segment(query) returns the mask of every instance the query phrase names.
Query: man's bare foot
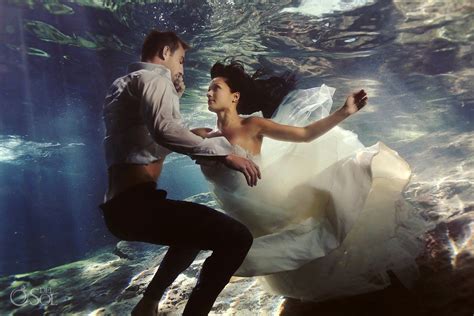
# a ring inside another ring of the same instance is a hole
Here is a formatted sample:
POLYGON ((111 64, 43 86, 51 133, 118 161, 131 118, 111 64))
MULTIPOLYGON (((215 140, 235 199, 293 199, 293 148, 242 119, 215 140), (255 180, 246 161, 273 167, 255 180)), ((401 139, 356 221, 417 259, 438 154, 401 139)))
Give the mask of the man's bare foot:
POLYGON ((143 297, 134 308, 131 313, 132 316, 158 316, 158 305, 159 301, 155 300, 151 300, 145 297, 143 297))

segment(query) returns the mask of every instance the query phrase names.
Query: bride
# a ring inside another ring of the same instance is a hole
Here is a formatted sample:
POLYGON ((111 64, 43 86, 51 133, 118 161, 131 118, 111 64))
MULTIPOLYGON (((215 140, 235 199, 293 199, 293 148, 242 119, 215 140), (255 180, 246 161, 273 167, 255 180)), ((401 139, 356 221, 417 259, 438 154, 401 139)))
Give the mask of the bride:
POLYGON ((411 175, 410 167, 397 153, 380 142, 370 147, 363 146, 355 134, 336 125, 365 106, 369 97, 364 90, 350 94, 343 106, 330 114, 335 89, 325 86, 303 90, 292 90, 295 82, 293 77, 287 76, 260 79, 261 71, 250 77, 239 62, 233 61, 227 65, 217 62, 211 69, 211 81, 207 95, 209 110, 217 115, 217 130, 201 128, 192 131, 203 137, 225 136, 233 146, 236 154, 250 158, 259 164, 263 176, 258 186, 249 188, 240 174, 217 163, 201 165, 201 169, 209 183, 216 200, 225 213, 247 225, 254 237, 254 244, 235 276, 262 276, 259 280, 272 293, 300 299, 318 301, 336 297, 362 293, 384 288, 391 283, 386 271, 392 270, 406 286, 410 286, 418 274, 414 260, 421 245, 414 228, 420 227, 420 222, 399 198, 411 175), (260 110, 264 115, 243 116, 260 110))

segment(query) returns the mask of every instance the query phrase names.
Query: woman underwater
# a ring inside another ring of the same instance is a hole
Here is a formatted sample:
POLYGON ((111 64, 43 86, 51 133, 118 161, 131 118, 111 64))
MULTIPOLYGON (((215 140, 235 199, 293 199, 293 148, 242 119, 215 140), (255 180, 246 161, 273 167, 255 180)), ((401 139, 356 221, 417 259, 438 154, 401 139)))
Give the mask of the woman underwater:
POLYGON ((236 154, 250 158, 260 166, 262 178, 258 186, 250 188, 240 174, 216 163, 212 165, 202 165, 202 170, 217 201, 225 213, 247 225, 254 237, 254 244, 235 276, 265 276, 259 279, 272 293, 307 300, 318 301, 341 296, 353 295, 383 288, 390 284, 389 269, 408 287, 418 275, 414 259, 422 246, 415 230, 421 223, 400 200, 400 195, 409 180, 411 173, 409 165, 395 152, 380 142, 370 147, 362 145, 355 134, 336 125, 365 106, 369 97, 363 89, 349 95, 344 105, 330 114, 334 89, 325 85, 315 88, 292 91, 295 81, 292 75, 260 79, 261 72, 257 71, 252 77, 245 72, 242 63, 234 61, 227 65, 217 62, 211 69, 211 81, 207 95, 209 110, 217 115, 217 130, 195 129, 195 133, 203 137, 225 136, 234 147, 236 154), (264 116, 241 116, 260 111, 264 116))

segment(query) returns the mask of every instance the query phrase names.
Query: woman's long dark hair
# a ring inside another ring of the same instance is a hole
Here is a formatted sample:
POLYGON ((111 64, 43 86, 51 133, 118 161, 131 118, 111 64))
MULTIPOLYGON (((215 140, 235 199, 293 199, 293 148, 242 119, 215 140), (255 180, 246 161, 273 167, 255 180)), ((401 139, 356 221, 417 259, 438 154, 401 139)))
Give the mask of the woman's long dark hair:
POLYGON ((295 88, 296 80, 294 74, 288 72, 280 76, 273 76, 268 78, 264 78, 265 72, 262 68, 258 70, 251 76, 245 72, 242 62, 233 59, 228 65, 218 62, 213 65, 210 72, 212 79, 218 77, 223 77, 225 81, 229 86, 232 93, 236 92, 240 92, 240 96, 236 111, 240 114, 251 114, 255 112, 262 111, 264 117, 267 118, 271 117, 273 113, 286 95, 295 88))

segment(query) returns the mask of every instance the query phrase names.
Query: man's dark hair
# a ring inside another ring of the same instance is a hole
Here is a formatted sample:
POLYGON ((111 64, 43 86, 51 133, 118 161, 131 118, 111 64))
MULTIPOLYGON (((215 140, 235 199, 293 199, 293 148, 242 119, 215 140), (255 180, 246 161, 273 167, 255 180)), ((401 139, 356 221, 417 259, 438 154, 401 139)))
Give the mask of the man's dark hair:
POLYGON ((169 46, 172 54, 179 48, 180 44, 185 51, 191 47, 187 43, 182 40, 173 32, 169 31, 165 32, 161 32, 156 30, 152 30, 146 37, 143 44, 141 54, 141 61, 144 62, 153 59, 154 56, 157 55, 162 59, 164 59, 163 50, 165 46, 169 46))

